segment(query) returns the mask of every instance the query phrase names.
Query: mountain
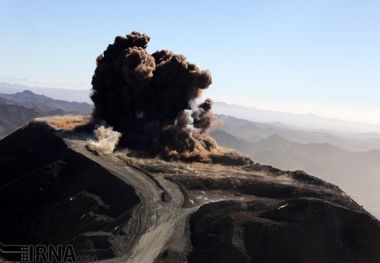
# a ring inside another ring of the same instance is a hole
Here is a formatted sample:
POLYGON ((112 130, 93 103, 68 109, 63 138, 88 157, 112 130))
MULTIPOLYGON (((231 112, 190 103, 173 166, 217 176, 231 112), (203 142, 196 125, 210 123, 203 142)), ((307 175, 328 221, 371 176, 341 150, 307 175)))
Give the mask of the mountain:
MULTIPOLYGON (((293 170, 300 169, 337 184, 355 198, 378 217, 380 217, 380 204, 378 196, 378 191, 380 184, 380 150, 373 150, 358 152, 354 152, 325 143, 307 143, 307 144, 291 141, 277 134, 270 135, 255 142, 248 141, 235 135, 230 134, 223 129, 221 130, 215 130, 212 134, 219 144, 236 150, 248 156, 252 157, 255 161, 288 170, 293 170)), ((243 135, 246 131, 242 128, 238 133, 243 135)), ((228 128, 230 124, 226 121, 226 129, 232 131, 228 128)), ((262 129, 266 124, 258 124, 262 129)), ((248 125, 255 126, 254 122, 248 125)), ((271 130, 271 125, 267 128, 271 130)))
POLYGON ((340 133, 329 131, 325 131, 297 128, 277 122, 254 122, 243 119, 241 119, 226 115, 219 115, 218 117, 223 123, 223 130, 233 135, 251 142, 255 142, 260 140, 277 134, 284 138, 292 141, 306 144, 309 143, 327 143, 337 147, 346 149, 352 151, 367 151, 375 149, 380 150, 380 133, 340 133))
POLYGON ((0 94, 0 138, 6 135, 35 117, 68 114, 90 114, 92 110, 92 106, 86 103, 68 102, 60 100, 56 100, 45 96, 36 94, 30 91, 26 90, 15 94, 0 94))
POLYGON ((380 217, 380 205, 378 195, 378 191, 380 184, 380 151, 376 150, 361 152, 352 152, 326 144, 302 144, 289 141, 277 135, 273 135, 254 144, 250 155, 258 161, 262 163, 273 165, 280 168, 289 170, 300 169, 319 176, 324 179, 337 184, 354 197, 377 216, 380 217))
POLYGON ((24 91, 25 90, 29 90, 37 94, 41 94, 58 100, 82 102, 91 103, 91 101, 89 97, 90 93, 90 89, 86 90, 82 89, 70 89, 70 86, 66 89, 51 88, 37 87, 17 84, 5 82, 0 82, 0 93, 11 94, 24 91))
POLYGON ((6 135, 12 131, 16 129, 30 120, 36 117, 41 116, 49 115, 48 113, 44 112, 37 108, 30 108, 26 107, 14 102, 0 98, 0 138, 6 135))
POLYGON ((343 133, 364 133, 371 132, 380 133, 380 125, 375 125, 363 123, 345 121, 321 117, 313 114, 297 114, 284 112, 263 110, 257 109, 253 107, 246 107, 238 105, 229 104, 222 102, 215 102, 213 109, 215 113, 222 115, 228 115, 256 122, 278 122, 295 127, 305 129, 310 129, 320 131, 333 131, 343 133))
MULTIPOLYGON (((244 164, 238 165, 199 163, 167 162, 157 159, 131 157, 124 150, 107 155, 99 155, 87 149, 88 141, 93 135, 84 131, 75 132, 66 128, 71 123, 81 124, 77 117, 56 117, 33 121, 0 141, 0 166, 2 170, 0 181, 1 214, 0 219, 0 243, 5 244, 63 244, 73 246, 77 256, 95 256, 97 260, 106 259, 110 262, 188 262, 192 263, 215 262, 276 262, 291 263, 322 262, 326 263, 347 262, 380 262, 380 222, 366 211, 336 186, 300 171, 290 172, 259 164, 244 164)), ((2 250, 1 257, 16 261, 20 255, 2 250)))
POLYGON ((28 90, 24 90, 24 91, 13 94, 0 94, 0 97, 23 105, 30 108, 37 108, 43 111, 48 112, 56 110, 61 110, 66 113, 79 114, 89 114, 92 110, 92 106, 86 103, 80 102, 71 102, 60 100, 53 99, 49 97, 43 95, 39 95, 32 92, 28 90))

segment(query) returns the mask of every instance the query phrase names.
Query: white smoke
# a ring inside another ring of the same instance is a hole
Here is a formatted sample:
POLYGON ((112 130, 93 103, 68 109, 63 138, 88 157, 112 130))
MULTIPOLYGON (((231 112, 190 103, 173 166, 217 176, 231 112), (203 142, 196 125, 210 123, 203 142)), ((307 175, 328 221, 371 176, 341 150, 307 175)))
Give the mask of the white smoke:
POLYGON ((193 110, 187 109, 182 111, 178 114, 178 115, 175 121, 175 125, 180 128, 184 130, 190 134, 188 135, 192 135, 195 130, 196 132, 196 128, 194 126, 194 120, 192 116, 193 114, 193 110))
POLYGON ((201 133, 205 131, 205 127, 209 128, 214 120, 212 116, 206 116, 209 111, 203 107, 200 106, 208 101, 207 100, 201 104, 199 100, 193 100, 189 102, 190 109, 186 109, 180 112, 175 120, 175 125, 181 129, 185 131, 191 136, 195 133, 201 133), (209 122, 201 123, 201 128, 197 127, 197 123, 204 122, 205 117, 211 121, 209 122))
POLYGON ((98 153, 100 155, 104 155, 111 154, 114 150, 118 143, 121 136, 121 133, 115 131, 114 132, 112 127, 105 128, 104 126, 101 126, 95 130, 95 132, 96 140, 88 140, 87 143, 87 147, 91 150, 98 153))

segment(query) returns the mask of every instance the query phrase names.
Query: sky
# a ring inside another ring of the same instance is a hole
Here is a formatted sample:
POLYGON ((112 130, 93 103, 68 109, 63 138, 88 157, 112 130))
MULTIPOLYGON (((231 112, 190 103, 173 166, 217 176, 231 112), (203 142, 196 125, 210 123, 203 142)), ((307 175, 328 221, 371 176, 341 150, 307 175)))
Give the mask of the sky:
POLYGON ((51 87, 65 87, 75 89, 90 88, 91 77, 95 68, 95 59, 117 35, 124 35, 134 30, 148 34, 151 38, 148 49, 152 52, 162 49, 169 49, 182 54, 201 68, 211 70, 214 82, 205 95, 217 100, 265 109, 302 113, 313 113, 321 116, 380 124, 380 0, 298 0, 204 1, 85 1, 1 0, 0 5, 0 81, 51 87))

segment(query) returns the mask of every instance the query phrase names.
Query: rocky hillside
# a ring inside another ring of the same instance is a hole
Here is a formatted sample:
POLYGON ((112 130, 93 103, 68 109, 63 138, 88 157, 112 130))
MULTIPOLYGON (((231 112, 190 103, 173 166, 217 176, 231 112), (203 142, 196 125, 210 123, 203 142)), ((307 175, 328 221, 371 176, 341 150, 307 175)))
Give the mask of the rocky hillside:
MULTIPOLYGON (((158 159, 134 158, 124 151, 118 151, 110 155, 100 156, 88 150, 86 146, 91 134, 66 131, 64 125, 57 129, 57 120, 53 121, 33 121, 0 141, 0 201, 2 205, 0 220, 0 241, 4 244, 73 244, 77 255, 95 255, 97 259, 109 262, 244 262, 324 262, 380 262, 380 222, 336 186, 299 171, 283 171, 272 167, 249 163, 238 165, 173 162, 166 162, 158 159)), ((71 123, 67 116, 61 123, 71 123)))

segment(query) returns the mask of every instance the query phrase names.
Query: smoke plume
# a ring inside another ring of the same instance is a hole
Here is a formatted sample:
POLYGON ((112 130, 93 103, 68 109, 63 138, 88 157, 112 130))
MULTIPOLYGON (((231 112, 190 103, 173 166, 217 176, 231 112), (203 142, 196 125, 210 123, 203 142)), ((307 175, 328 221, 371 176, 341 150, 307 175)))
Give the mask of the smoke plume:
POLYGON ((185 159, 202 159, 217 148, 216 142, 205 134, 213 119, 212 110, 212 101, 208 99, 198 105, 194 103, 204 89, 208 88, 212 81, 209 70, 200 70, 195 64, 189 62, 183 55, 179 55, 167 50, 162 50, 149 54, 146 49, 150 39, 147 35, 137 32, 133 32, 125 37, 118 36, 96 60, 97 66, 92 80, 93 92, 91 96, 95 106, 92 117, 95 121, 104 121, 122 134, 119 146, 160 155, 166 158, 185 159))
POLYGON ((113 131, 112 127, 106 128, 103 126, 98 127, 95 131, 96 140, 88 140, 87 145, 88 148, 93 151, 98 153, 100 155, 104 155, 111 154, 114 150, 118 143, 119 139, 121 136, 120 132, 113 131))

